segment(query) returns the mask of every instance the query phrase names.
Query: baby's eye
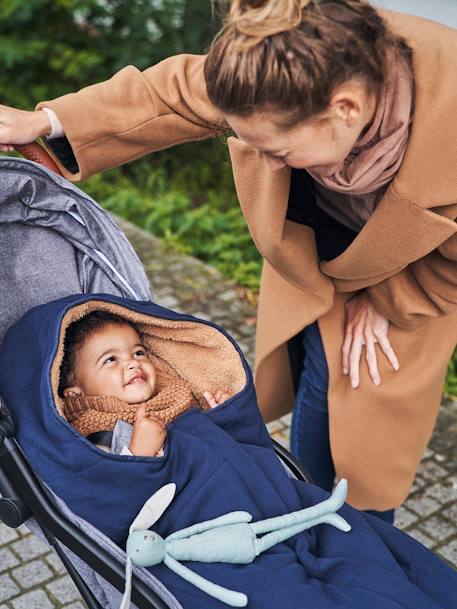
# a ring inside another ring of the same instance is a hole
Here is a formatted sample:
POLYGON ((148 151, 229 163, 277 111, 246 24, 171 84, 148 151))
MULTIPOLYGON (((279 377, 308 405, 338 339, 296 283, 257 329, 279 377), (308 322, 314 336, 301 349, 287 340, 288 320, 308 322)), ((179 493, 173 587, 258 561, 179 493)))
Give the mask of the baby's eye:
POLYGON ((108 357, 104 360, 104 364, 112 363, 112 362, 116 361, 116 357, 113 355, 108 357))
POLYGON ((135 352, 135 356, 139 357, 146 356, 147 356, 146 351, 143 349, 137 349, 135 352))

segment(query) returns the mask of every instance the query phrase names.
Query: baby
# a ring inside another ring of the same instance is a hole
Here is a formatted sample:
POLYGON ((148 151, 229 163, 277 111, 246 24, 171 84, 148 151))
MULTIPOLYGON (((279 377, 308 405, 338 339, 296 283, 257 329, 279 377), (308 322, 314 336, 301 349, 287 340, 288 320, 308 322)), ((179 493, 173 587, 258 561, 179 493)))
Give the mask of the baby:
MULTIPOLYGON (((94 311, 70 325, 66 332, 64 356, 61 368, 59 393, 64 399, 65 414, 78 430, 87 436, 92 414, 92 421, 104 420, 104 426, 112 430, 117 419, 123 419, 133 423, 133 430, 129 446, 123 453, 139 456, 158 456, 163 453, 163 447, 166 437, 165 422, 153 414, 154 408, 160 409, 162 416, 168 407, 168 422, 188 407, 198 405, 187 383, 178 382, 161 396, 157 394, 157 382, 156 371, 142 342, 138 331, 133 323, 117 315, 103 311, 94 311), (168 404, 174 399, 178 398, 179 404, 168 404)), ((225 393, 218 390, 214 395, 207 391, 203 394, 209 408, 216 406, 230 397, 225 393)))

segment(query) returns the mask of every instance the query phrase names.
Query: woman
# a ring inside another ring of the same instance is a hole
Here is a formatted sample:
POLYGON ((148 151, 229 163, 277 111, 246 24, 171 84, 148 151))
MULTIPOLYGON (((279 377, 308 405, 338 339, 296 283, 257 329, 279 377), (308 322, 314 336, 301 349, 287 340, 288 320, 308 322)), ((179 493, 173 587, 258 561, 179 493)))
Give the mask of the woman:
POLYGON ((74 181, 172 144, 211 137, 232 128, 237 136, 228 139, 238 197, 253 238, 265 260, 260 293, 256 354, 257 364, 256 385, 264 419, 269 420, 290 411, 295 399, 291 366, 298 351, 289 348, 302 332, 306 352, 295 404, 291 445, 321 485, 328 488, 336 475, 349 479, 349 503, 361 509, 382 512, 381 518, 392 521, 394 508, 405 499, 436 419, 446 366, 457 339, 457 206, 455 100, 457 73, 457 32, 423 19, 391 13, 380 14, 361 0, 234 0, 227 24, 205 57, 183 55, 168 59, 142 73, 130 66, 109 80, 36 107, 47 111, 30 113, 2 107, 0 141, 6 145, 29 142, 40 135, 50 135, 49 144, 68 168, 63 173, 74 181))

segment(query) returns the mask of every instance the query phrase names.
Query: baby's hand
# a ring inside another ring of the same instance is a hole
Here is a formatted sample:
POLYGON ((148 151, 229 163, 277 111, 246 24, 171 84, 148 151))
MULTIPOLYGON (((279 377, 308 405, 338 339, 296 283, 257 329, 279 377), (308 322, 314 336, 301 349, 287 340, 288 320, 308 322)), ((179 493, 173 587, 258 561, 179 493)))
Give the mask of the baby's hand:
POLYGON ((213 408, 221 404, 229 398, 228 394, 219 390, 214 394, 208 391, 203 392, 203 394, 210 407, 213 408))
POLYGON ((148 456, 155 457, 161 450, 166 438, 166 430, 164 425, 161 420, 154 416, 147 416, 145 410, 145 405, 139 407, 136 413, 134 425, 129 448, 133 455, 138 456, 148 456))

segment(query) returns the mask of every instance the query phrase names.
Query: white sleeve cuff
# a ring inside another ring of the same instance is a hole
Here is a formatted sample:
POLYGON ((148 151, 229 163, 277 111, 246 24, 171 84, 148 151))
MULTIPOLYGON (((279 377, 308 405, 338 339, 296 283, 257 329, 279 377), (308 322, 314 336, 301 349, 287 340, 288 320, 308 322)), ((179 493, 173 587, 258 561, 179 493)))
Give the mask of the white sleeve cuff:
POLYGON ((51 132, 45 137, 48 139, 54 139, 66 136, 63 126, 54 111, 45 107, 40 109, 46 113, 50 121, 51 127, 51 132))
POLYGON ((124 446, 121 451, 120 454, 121 455, 134 456, 132 452, 131 452, 127 446, 124 446))

